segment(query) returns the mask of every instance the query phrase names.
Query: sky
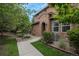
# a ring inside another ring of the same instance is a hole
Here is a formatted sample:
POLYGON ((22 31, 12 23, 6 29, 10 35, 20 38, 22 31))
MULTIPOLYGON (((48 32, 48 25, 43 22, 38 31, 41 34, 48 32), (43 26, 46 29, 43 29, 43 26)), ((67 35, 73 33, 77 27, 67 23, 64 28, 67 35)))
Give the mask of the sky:
POLYGON ((25 8, 31 11, 34 10, 37 12, 33 12, 33 13, 29 15, 29 19, 32 20, 34 14, 42 9, 46 6, 48 5, 45 3, 29 3, 25 5, 27 7, 25 8))

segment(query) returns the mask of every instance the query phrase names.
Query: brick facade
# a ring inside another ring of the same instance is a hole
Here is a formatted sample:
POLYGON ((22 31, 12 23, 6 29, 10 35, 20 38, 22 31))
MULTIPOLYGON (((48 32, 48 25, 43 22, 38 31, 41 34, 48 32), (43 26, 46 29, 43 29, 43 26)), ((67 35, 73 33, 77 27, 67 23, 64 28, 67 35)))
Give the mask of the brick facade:
MULTIPOLYGON (((32 30, 32 34, 36 36, 41 36, 43 31, 42 30, 42 23, 45 23, 45 31, 48 32, 52 32, 52 24, 53 18, 52 21, 50 16, 51 12, 52 14, 56 13, 56 10, 55 9, 48 6, 46 7, 41 11, 34 16, 34 22, 32 30)), ((59 29, 58 35, 61 35, 59 36, 65 37, 66 33, 67 32, 61 32, 61 26, 59 29)), ((71 26, 72 28, 72 25, 71 26)))
POLYGON ((56 11, 54 9, 47 6, 44 10, 42 10, 39 14, 34 16, 34 23, 40 22, 37 24, 33 24, 32 33, 33 35, 40 36, 42 35, 42 23, 45 23, 45 31, 50 32, 51 30, 51 22, 50 24, 51 21, 49 15, 49 13, 52 13, 56 11))

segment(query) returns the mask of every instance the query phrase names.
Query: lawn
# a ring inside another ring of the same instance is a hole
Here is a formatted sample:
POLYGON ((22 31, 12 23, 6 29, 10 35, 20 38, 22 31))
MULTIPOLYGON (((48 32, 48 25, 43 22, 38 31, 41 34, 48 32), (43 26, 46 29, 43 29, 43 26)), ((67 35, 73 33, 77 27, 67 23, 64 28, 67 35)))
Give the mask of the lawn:
POLYGON ((0 56, 18 56, 19 54, 18 55, 18 50, 17 46, 16 39, 8 36, 2 36, 4 37, 0 37, 0 56))
POLYGON ((38 42, 33 42, 32 45, 38 50, 45 56, 68 56, 70 55, 66 53, 61 51, 54 48, 52 48, 48 46, 42 42, 40 41, 36 41, 38 42))

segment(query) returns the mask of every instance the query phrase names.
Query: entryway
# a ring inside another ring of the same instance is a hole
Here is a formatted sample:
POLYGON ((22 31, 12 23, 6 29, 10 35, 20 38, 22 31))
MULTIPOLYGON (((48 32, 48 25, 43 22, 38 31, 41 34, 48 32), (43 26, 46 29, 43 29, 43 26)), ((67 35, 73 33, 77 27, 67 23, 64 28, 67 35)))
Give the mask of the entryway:
POLYGON ((42 25, 42 29, 41 27, 42 30, 42 34, 46 29, 46 25, 43 21, 42 25))

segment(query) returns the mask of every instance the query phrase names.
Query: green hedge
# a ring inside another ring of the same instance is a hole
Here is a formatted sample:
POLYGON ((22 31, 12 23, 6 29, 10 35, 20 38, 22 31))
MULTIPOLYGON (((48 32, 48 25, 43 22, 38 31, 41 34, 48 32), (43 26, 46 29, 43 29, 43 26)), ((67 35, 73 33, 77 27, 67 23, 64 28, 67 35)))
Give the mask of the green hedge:
POLYGON ((74 47, 77 51, 78 54, 79 52, 79 29, 77 28, 78 29, 73 29, 67 32, 68 33, 68 37, 70 41, 70 45, 74 47))
POLYGON ((43 42, 46 43, 53 43, 53 35, 55 35, 51 32, 43 32, 43 42))

